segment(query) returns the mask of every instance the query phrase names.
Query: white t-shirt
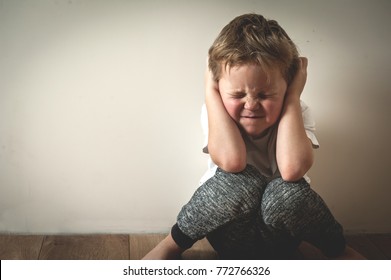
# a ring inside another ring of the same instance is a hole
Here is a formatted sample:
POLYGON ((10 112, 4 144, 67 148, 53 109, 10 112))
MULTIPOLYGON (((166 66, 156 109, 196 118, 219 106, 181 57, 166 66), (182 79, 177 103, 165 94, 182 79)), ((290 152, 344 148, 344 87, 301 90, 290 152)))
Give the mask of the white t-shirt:
MULTIPOLYGON (((242 135, 245 142, 247 154, 247 163, 254 166, 266 177, 271 179, 280 176, 280 174, 277 166, 276 155, 277 124, 268 129, 267 133, 257 138, 253 138, 246 135, 242 135)), ((301 102, 302 115, 307 136, 311 141, 314 148, 318 148, 319 144, 314 132, 315 132, 315 122, 308 106, 302 101, 301 102)), ((208 137, 208 120, 206 106, 203 104, 201 115, 201 123, 205 138, 203 152, 208 153, 207 145, 208 137)), ((217 169, 217 165, 209 157, 208 162, 208 169, 202 177, 200 181, 200 185, 202 184, 214 175, 217 169)), ((305 174, 305 179, 309 182, 309 178, 305 174)))

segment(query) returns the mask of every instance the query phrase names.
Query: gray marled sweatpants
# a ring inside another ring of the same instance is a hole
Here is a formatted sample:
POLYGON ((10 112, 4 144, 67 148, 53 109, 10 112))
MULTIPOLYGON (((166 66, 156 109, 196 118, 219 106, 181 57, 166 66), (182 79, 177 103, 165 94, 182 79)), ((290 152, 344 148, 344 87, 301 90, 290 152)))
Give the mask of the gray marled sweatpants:
POLYGON ((211 244, 222 259, 283 259, 290 258, 294 253, 302 240, 307 241, 322 250, 325 255, 331 257, 336 256, 342 252, 345 246, 345 242, 341 225, 336 221, 321 197, 312 190, 307 182, 303 179, 296 182, 287 182, 278 177, 270 182, 253 167, 248 165, 245 170, 239 173, 228 173, 218 169, 214 176, 198 188, 190 200, 181 210, 177 218, 177 222, 172 228, 171 233, 176 243, 183 248, 189 248, 198 240, 206 236, 211 244))

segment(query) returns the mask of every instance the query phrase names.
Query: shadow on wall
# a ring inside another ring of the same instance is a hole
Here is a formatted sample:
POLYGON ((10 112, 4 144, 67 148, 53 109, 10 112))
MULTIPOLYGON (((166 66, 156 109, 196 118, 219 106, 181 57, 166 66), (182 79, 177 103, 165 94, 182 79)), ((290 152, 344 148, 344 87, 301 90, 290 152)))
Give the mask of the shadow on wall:
POLYGON ((371 123, 368 119, 376 120, 378 116, 367 116, 367 120, 361 121, 359 119, 344 123, 342 121, 335 127, 329 126, 330 122, 324 123, 318 122, 318 130, 317 135, 320 142, 320 147, 315 153, 315 163, 310 173, 313 188, 319 193, 329 206, 336 217, 343 225, 346 231, 354 233, 365 232, 368 227, 373 232, 391 232, 391 222, 389 218, 391 211, 389 200, 391 193, 388 180, 390 153, 387 147, 390 139, 390 129, 386 128, 386 123, 371 123))

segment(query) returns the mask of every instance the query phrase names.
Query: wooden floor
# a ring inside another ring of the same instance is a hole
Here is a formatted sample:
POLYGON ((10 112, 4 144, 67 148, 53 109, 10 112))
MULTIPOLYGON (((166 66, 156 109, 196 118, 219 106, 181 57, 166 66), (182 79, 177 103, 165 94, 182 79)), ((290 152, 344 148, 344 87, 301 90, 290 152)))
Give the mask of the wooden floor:
MULTIPOLYGON (((0 260, 97 260, 138 260, 143 256, 161 240, 166 236, 162 234, 145 234, 137 235, 73 235, 69 236, 61 235, 0 235, 0 260)), ((384 259, 391 259, 391 234, 369 234, 365 235, 351 235, 347 236, 347 240, 348 244, 369 259, 377 260, 384 259)), ((182 258, 185 259, 217 259, 217 255, 208 242, 204 239, 199 241, 189 250, 184 252, 182 258)), ((322 256, 312 247, 308 244, 303 243, 300 247, 301 254, 310 259, 322 259, 322 256)))

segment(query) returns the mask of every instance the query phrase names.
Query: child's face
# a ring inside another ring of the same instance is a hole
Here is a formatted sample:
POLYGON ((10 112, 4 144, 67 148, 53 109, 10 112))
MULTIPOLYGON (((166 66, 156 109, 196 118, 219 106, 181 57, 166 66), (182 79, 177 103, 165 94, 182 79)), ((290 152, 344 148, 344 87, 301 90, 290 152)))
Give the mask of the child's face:
POLYGON ((222 100, 228 113, 243 130, 249 135, 255 137, 260 135, 267 129, 277 122, 283 106, 284 98, 287 87, 287 83, 277 68, 268 72, 268 76, 259 65, 253 64, 245 64, 240 66, 229 68, 223 67, 221 78, 218 84, 222 100))

